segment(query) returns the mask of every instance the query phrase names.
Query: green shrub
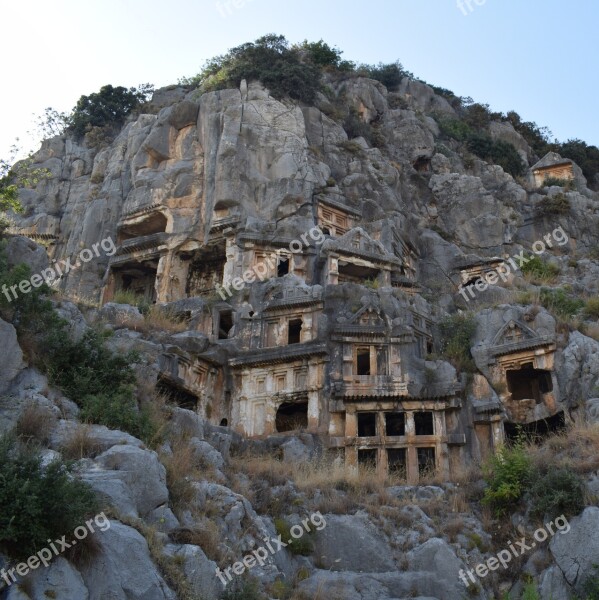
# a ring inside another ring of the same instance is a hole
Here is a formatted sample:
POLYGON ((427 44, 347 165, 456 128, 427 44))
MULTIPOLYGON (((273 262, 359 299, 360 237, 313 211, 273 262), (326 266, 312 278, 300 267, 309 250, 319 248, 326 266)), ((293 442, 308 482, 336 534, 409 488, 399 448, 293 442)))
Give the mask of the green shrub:
POLYGON ((490 457, 483 467, 483 473, 487 485, 482 502, 490 507, 497 516, 501 516, 518 504, 522 498, 532 474, 532 464, 522 442, 518 442, 514 446, 501 448, 496 454, 490 457))
POLYGON ((531 582, 526 584, 523 591, 522 600, 540 600, 540 597, 537 591, 536 585, 531 582))
POLYGON ((65 329, 59 328, 49 332, 44 341, 45 355, 44 360, 51 382, 59 387, 74 401, 81 403, 80 399, 88 396, 119 393, 135 382, 135 374, 131 365, 139 359, 136 353, 115 354, 106 346, 104 336, 95 330, 88 330, 79 341, 73 341, 65 329))
POLYGON ((560 274, 560 268, 554 264, 544 261, 539 256, 535 256, 530 258, 529 262, 522 265, 521 268, 522 273, 531 275, 539 279, 548 281, 553 279, 560 274))
POLYGON ((121 126, 125 118, 135 108, 148 98, 154 89, 148 83, 135 88, 127 88, 120 86, 105 85, 99 91, 88 96, 81 96, 68 119, 69 123, 68 129, 78 137, 82 137, 89 128, 96 127, 104 127, 108 125, 121 126))
POLYGON ((302 51, 296 47, 291 48, 284 36, 269 34, 258 39, 254 42, 241 45, 228 51, 225 55, 216 57, 207 62, 198 76, 191 81, 201 87, 202 91, 211 91, 239 86, 242 79, 261 81, 275 97, 281 99, 287 97, 308 103, 312 103, 321 87, 321 68, 310 61, 302 61, 302 51))
POLYGON ((466 313, 446 316, 440 323, 441 341, 441 347, 442 355, 446 357, 458 368, 465 371, 474 371, 476 368, 470 351, 472 339, 477 327, 476 321, 473 315, 466 313))
POLYGON ((585 579, 583 584, 581 588, 581 595, 577 596, 578 600, 599 600, 599 565, 593 565, 594 574, 590 575, 585 579))
POLYGON ((595 146, 589 145, 584 141, 577 139, 572 139, 558 145, 555 149, 562 157, 572 159, 582 170, 590 185, 596 184, 596 177, 599 172, 599 149, 595 146))
POLYGON ((439 117, 437 120, 442 134, 446 137, 455 139, 459 141, 464 141, 474 134, 474 132, 470 126, 462 120, 444 117, 439 117))
POLYGON ((274 522, 277 534, 281 536, 282 542, 287 543, 289 539, 290 542, 287 548, 292 554, 297 555, 308 556, 312 554, 314 550, 314 545, 309 533, 304 531, 304 533, 301 537, 294 539, 291 534, 291 527, 285 519, 280 518, 276 518, 274 522))
POLYGON ((80 399, 81 411, 80 416, 82 420, 127 432, 134 436, 147 442, 152 441, 158 431, 147 410, 139 409, 131 388, 121 388, 116 391, 86 396, 80 399))
POLYGON ((319 42, 308 42, 306 39, 299 47, 299 49, 305 51, 310 61, 314 64, 321 67, 329 67, 335 69, 339 68, 340 64, 342 63, 341 59, 342 51, 336 48, 331 47, 321 39, 319 42))
POLYGON ((380 82, 389 90, 395 90, 399 85, 404 77, 412 75, 404 70, 403 67, 399 61, 386 64, 380 63, 377 65, 361 65, 358 72, 362 72, 367 76, 380 82))
POLYGON ((230 583, 220 600, 263 600, 264 596, 259 592, 257 583, 253 580, 248 580, 244 581, 237 581, 230 583))
POLYGON ((582 478, 576 473, 568 469, 562 468, 551 470, 545 473, 533 472, 527 495, 532 505, 531 513, 540 518, 548 514, 548 518, 553 519, 561 515, 570 516, 578 515, 583 510, 585 505, 583 500, 585 488, 582 478))
POLYGON ((97 513, 98 505, 92 489, 84 483, 72 477, 68 466, 57 460, 42 468, 40 453, 30 447, 20 445, 13 436, 0 437, 0 550, 15 559, 24 559, 48 545, 47 539, 56 540, 65 535, 69 536, 76 527, 85 524, 85 519, 97 513))
POLYGON ((571 207, 569 199, 564 193, 560 192, 560 193, 550 196, 545 197, 537 207, 538 214, 545 215, 561 215, 569 213, 571 207))
POLYGON ((599 298, 592 298, 587 301, 585 306, 584 313, 585 317, 592 319, 599 319, 599 298))
POLYGON ((113 302, 120 304, 126 304, 137 307, 141 314, 147 315, 152 305, 148 297, 138 294, 130 290, 117 290, 114 295, 113 302))
POLYGON ((546 177, 543 183, 543 187, 550 187, 554 186, 565 187, 570 189, 572 185, 572 180, 568 179, 562 179, 549 176, 551 177, 546 177))
POLYGON ((577 314, 585 305, 584 301, 569 294, 562 288, 554 289, 546 288, 542 288, 540 294, 540 303, 548 310, 563 318, 570 318, 577 314))

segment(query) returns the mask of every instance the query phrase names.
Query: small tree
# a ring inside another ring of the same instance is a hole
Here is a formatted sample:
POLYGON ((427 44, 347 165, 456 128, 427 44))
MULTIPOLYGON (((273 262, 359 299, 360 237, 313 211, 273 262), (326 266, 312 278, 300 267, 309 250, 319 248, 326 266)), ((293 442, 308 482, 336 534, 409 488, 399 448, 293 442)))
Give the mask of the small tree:
POLYGON ((154 89, 150 84, 143 84, 137 88, 132 87, 128 89, 121 86, 104 85, 97 93, 93 93, 88 96, 81 96, 69 118, 69 129, 78 137, 82 137, 90 127, 104 127, 109 125, 118 126, 122 125, 126 116, 149 97, 154 89))

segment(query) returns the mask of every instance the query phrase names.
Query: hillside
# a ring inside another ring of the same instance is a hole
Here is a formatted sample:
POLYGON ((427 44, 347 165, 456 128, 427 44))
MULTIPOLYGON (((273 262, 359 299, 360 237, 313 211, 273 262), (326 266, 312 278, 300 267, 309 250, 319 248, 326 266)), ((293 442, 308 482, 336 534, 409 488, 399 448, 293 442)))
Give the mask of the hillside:
POLYGON ((54 556, 49 566, 11 580, 0 571, 0 596, 10 599, 258 600, 262 598, 364 600, 599 599, 597 482, 599 439, 599 150, 580 141, 553 142, 544 129, 419 80, 400 65, 355 65, 322 42, 291 46, 280 36, 267 36, 210 61, 199 75, 159 90, 111 88, 81 99, 56 136, 0 183, 5 192, 16 172, 37 174, 17 183, 21 212, 10 212, 0 256, 0 404, 3 468, 0 489, 0 567, 14 566, 41 548, 45 538, 66 535, 84 516, 105 515, 83 549, 54 556), (48 494, 20 492, 35 480, 48 494), (516 554, 512 544, 537 540, 516 554), (265 550, 268 539, 288 544, 265 550))

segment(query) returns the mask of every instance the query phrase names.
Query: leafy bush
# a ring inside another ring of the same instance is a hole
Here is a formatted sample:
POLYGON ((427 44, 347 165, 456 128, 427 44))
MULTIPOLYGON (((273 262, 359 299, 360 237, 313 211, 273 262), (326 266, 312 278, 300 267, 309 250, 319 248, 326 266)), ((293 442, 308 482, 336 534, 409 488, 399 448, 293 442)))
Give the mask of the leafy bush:
POLYGON ((566 195, 561 192, 553 196, 547 196, 537 207, 537 213, 544 215, 560 215, 569 213, 570 209, 570 202, 566 195))
POLYGON ((259 592, 257 583, 253 580, 240 582, 236 581, 230 584, 222 596, 220 600, 263 600, 264 596, 259 592))
POLYGON ((290 539, 290 544, 286 547, 292 554, 297 555, 308 556, 312 554, 314 550, 314 544, 308 532, 304 532, 302 536, 296 539, 291 534, 290 527, 286 520, 277 517, 274 521, 277 534, 281 536, 283 542, 286 543, 290 539))
POLYGON ((532 582, 528 582, 525 586, 523 591, 522 600, 540 600, 540 597, 537 591, 537 586, 532 582))
POLYGON ((465 122, 459 119, 443 117, 438 117, 437 120, 442 134, 446 137, 455 139, 459 141, 464 141, 474 134, 474 132, 470 126, 465 122))
MULTIPOLYGON (((252 43, 247 43, 230 50, 224 55, 216 57, 207 62, 198 76, 189 82, 200 85, 203 91, 211 91, 239 86, 243 78, 248 81, 259 80, 279 99, 287 97, 312 104, 321 85, 321 68, 309 60, 302 62, 302 51, 296 47, 291 48, 284 36, 269 34, 258 39, 252 43)), ((326 50, 323 45, 319 52, 312 48, 318 60, 323 60, 326 50)))
POLYGON ((538 256, 534 256, 526 263, 521 266, 522 273, 527 274, 546 281, 553 279, 559 275, 560 271, 559 267, 543 260, 538 256))
POLYGON ((121 86, 114 87, 110 85, 103 86, 99 91, 88 96, 81 96, 68 119, 69 123, 68 129, 78 137, 82 137, 92 127, 104 127, 108 125, 121 126, 125 118, 135 108, 145 101, 154 89, 148 84, 144 84, 137 88, 133 87, 128 89, 121 86))
POLYGON ((380 63, 377 65, 361 65, 359 69, 359 73, 363 73, 370 78, 380 82, 389 90, 395 90, 399 85, 404 77, 408 77, 412 75, 403 69, 403 67, 399 61, 386 64, 380 63))
POLYGON ((575 297, 568 293, 562 288, 553 289, 547 288, 542 288, 540 294, 540 302, 546 309, 553 312, 560 317, 570 318, 577 314, 585 304, 583 300, 575 297))
POLYGON ((599 319, 599 298, 592 298, 586 302, 586 307, 585 305, 584 313, 585 317, 592 319, 599 319))
POLYGON ((120 389, 115 392, 84 396, 79 403, 82 407, 80 416, 82 420, 127 432, 140 439, 147 441, 152 440, 157 432, 156 428, 148 412, 138 408, 131 389, 120 389))
MULTIPOLYGON (((483 123, 487 119, 482 117, 483 112, 490 118, 484 106, 483 109, 473 112, 469 119, 464 120, 441 117, 437 118, 442 135, 449 137, 465 143, 468 150, 483 160, 492 162, 499 165, 514 177, 524 174, 525 166, 516 149, 512 144, 499 140, 495 141, 487 133, 482 133, 472 126, 472 123, 483 123)), ((475 107, 483 105, 473 105, 467 110, 471 110, 475 107)))
POLYGON ((556 186, 560 187, 564 187, 570 189, 572 184, 572 180, 568 179, 562 179, 550 176, 551 177, 546 177, 543 183, 543 186, 548 187, 556 186))
POLYGON ((483 503, 491 507, 497 516, 501 516, 516 505, 522 498, 532 474, 532 464, 522 442, 518 442, 514 446, 501 448, 495 455, 491 456, 483 467, 483 472, 487 487, 484 492, 483 503))
POLYGON ((29 447, 20 445, 13 436, 0 437, 0 548, 2 552, 16 559, 26 558, 47 545, 47 539, 54 540, 70 534, 76 527, 85 523, 85 519, 97 513, 98 507, 94 493, 88 485, 72 477, 68 466, 57 460, 42 468, 40 453, 29 447))
POLYGON ((584 141, 577 139, 571 139, 557 146, 556 150, 562 157, 572 159, 582 170, 590 185, 596 184, 596 177, 599 172, 599 147, 587 145, 584 141))
POLYGON ((476 368, 470 352, 472 339, 477 327, 474 317, 470 314, 463 313, 450 316, 443 319, 440 324, 442 354, 448 358, 458 368, 465 371, 474 371, 476 368))
POLYGON ((562 468, 560 469, 553 469, 545 473, 535 472, 531 478, 530 486, 527 494, 532 504, 532 514, 541 518, 548 514, 548 518, 553 519, 561 515, 570 516, 578 515, 583 510, 585 505, 583 500, 585 488, 582 478, 576 473, 568 469, 562 468))
POLYGON ((59 387, 75 401, 86 396, 101 395, 108 393, 117 395, 135 382, 135 373, 130 365, 139 359, 135 352, 121 355, 113 353, 105 344, 104 336, 93 330, 88 330, 79 341, 72 341, 65 328, 56 328, 49 332, 44 341, 46 356, 44 361, 51 381, 59 387))
POLYGON ((594 574, 591 575, 586 578, 581 588, 581 595, 577 596, 578 600, 599 600, 599 565, 593 565, 594 574))
POLYGON ((487 161, 491 161, 500 166, 514 177, 524 174, 525 166, 515 147, 510 143, 499 140, 495 141, 487 135, 479 134, 475 134, 468 137, 467 144, 468 149, 480 158, 487 161))
POLYGON ((330 67, 336 69, 338 68, 342 62, 344 66, 347 66, 347 61, 341 61, 342 51, 327 44, 321 39, 319 42, 308 42, 306 39, 299 47, 299 49, 305 51, 310 61, 314 64, 321 67, 330 67))

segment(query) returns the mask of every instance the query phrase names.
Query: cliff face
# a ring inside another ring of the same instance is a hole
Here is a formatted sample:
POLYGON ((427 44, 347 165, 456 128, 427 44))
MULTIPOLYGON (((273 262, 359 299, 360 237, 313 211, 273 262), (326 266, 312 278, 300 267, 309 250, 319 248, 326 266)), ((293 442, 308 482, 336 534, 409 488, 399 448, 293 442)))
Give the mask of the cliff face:
MULTIPOLYGON (((493 452, 519 426, 531 431, 596 417, 599 356, 598 342, 568 328, 534 300, 539 286, 519 270, 535 253, 554 267, 552 286, 580 296, 598 294, 599 195, 588 188, 579 166, 556 155, 536 157, 524 139, 508 123, 491 123, 491 138, 511 143, 530 168, 516 180, 499 166, 482 161, 440 133, 439 120, 457 116, 449 102, 425 84, 405 78, 393 94, 375 80, 356 78, 329 84, 328 96, 320 95, 314 107, 275 100, 258 82, 242 83, 241 88, 203 94, 176 86, 158 91, 144 113, 131 117, 111 144, 98 150, 63 136, 44 141, 33 166, 50 169, 52 177, 20 195, 25 209, 12 232, 43 243, 55 264, 76 264, 55 285, 68 298, 104 304, 90 315, 108 321, 118 330, 113 347, 143 351, 149 386, 158 386, 205 421, 211 435, 196 431, 197 452, 225 465, 205 446, 211 444, 227 459, 230 442, 286 434, 272 443, 291 458, 314 451, 312 437, 291 437, 305 431, 351 470, 373 465, 381 474, 393 473, 409 484, 423 483, 433 470, 446 482, 456 478, 460 468, 493 452), (187 323, 185 332, 146 341, 125 328, 142 315, 117 303, 125 292, 165 307, 187 323), (472 365, 449 364, 438 323, 455 310, 473 311, 476 327, 471 339, 472 365), (338 102, 346 103, 375 147, 363 137, 350 138, 336 115, 338 102), (544 178, 557 174, 568 183, 544 188, 544 178), (81 260, 82 251, 100 247, 89 262, 81 260)), ((445 543, 433 537, 430 519, 421 511, 413 517, 427 534, 410 540, 390 536, 389 563, 368 572, 393 571, 401 561, 394 542, 406 548, 411 577, 373 576, 389 598, 411 594, 413 585, 430 598, 446 578, 433 563, 438 552, 458 567, 462 564, 445 543), (418 583, 415 572, 429 572, 430 586, 418 583)), ((199 485, 200 500, 235 504, 237 511, 220 508, 218 518, 240 536, 244 517, 251 521, 253 541, 242 538, 247 552, 272 523, 257 516, 245 499, 219 485, 228 481, 199 485)), ((359 572, 368 554, 348 551, 342 570, 353 571, 348 579, 322 573, 309 578, 303 588, 312 594, 321 585, 344 588, 344 598, 367 598, 359 572)), ((168 500, 161 496, 143 510, 113 482, 102 490, 123 513, 155 523, 168 500)), ((139 454, 131 440, 122 460, 134 470, 138 460, 165 486, 155 456, 139 454)), ((99 488, 93 469, 111 470, 113 447, 108 443, 94 465, 87 465, 86 477, 99 488)), ((333 547, 343 546, 342 527, 368 538, 369 523, 337 523, 333 547)), ((191 562, 197 545, 183 543, 169 550, 191 562)), ((149 561, 134 532, 115 530, 139 546, 139 561, 149 561)), ((149 597, 171 597, 159 578, 149 597)), ((461 586, 443 587, 442 598, 460 598, 461 586)), ((194 524, 192 515, 172 515, 174 526, 194 524)), ((296 567, 280 559, 273 572, 291 574, 296 567)), ((566 588, 556 568, 544 578, 566 588)), ((216 594, 212 584, 198 587, 211 598, 216 594)), ((97 573, 83 573, 89 590, 97 573)), ((203 569, 215 566, 202 554, 203 569)), ((22 368, 20 353, 13 370, 22 368)))

